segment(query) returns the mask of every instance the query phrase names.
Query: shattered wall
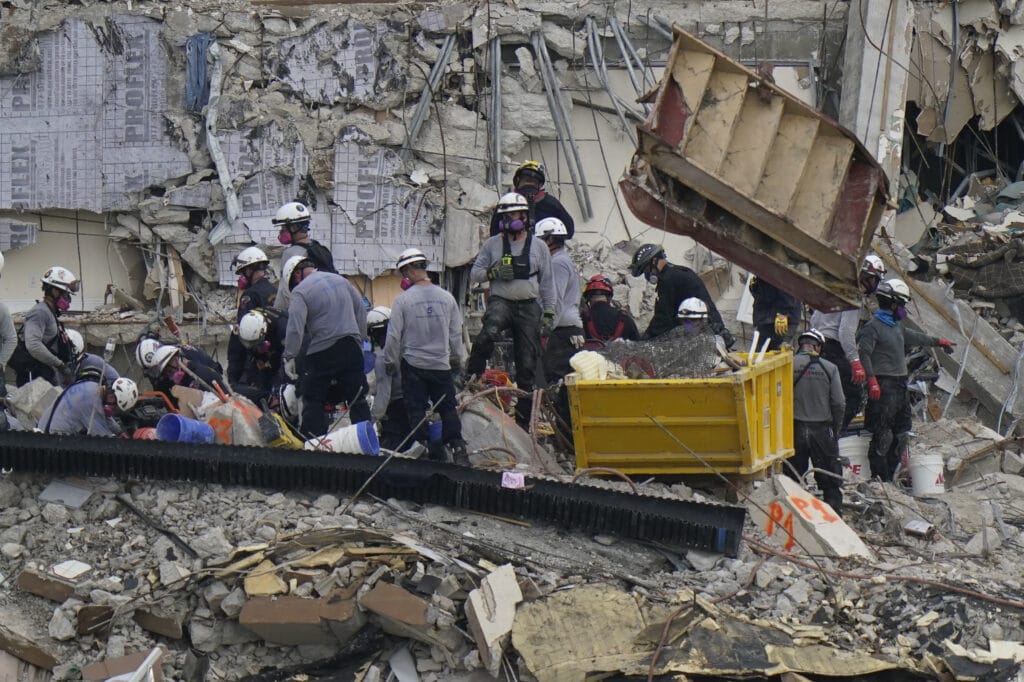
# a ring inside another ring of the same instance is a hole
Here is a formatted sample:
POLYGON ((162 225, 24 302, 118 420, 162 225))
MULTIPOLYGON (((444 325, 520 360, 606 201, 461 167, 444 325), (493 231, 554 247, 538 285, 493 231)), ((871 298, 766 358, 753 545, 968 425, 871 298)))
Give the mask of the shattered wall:
MULTIPOLYGON (((234 282, 229 261, 251 241, 278 250, 271 214, 285 200, 300 199, 314 208, 314 237, 332 248, 341 272, 373 277, 390 269, 397 253, 411 245, 422 247, 437 267, 465 265, 475 255, 487 216, 519 160, 540 157, 549 167, 549 187, 578 219, 579 241, 611 243, 638 236, 661 242, 662 234, 638 223, 618 197, 616 183, 631 154, 630 128, 644 112, 624 67, 611 20, 618 20, 646 63, 639 91, 652 86, 670 43, 666 29, 675 21, 749 62, 772 59, 794 64, 792 81, 810 96, 819 88, 812 71, 822 46, 836 50, 843 34, 843 8, 823 22, 819 3, 806 0, 773 3, 767 24, 763 7, 740 3, 687 7, 665 2, 577 7, 539 1, 480 8, 442 4, 337 6, 209 1, 68 4, 19 0, 0 20, 0 249, 33 228, 47 232, 43 215, 58 209, 84 211, 117 242, 140 250, 133 265, 102 268, 106 254, 84 252, 85 306, 98 303, 108 281, 135 287, 134 294, 153 299, 127 271, 140 263, 184 277, 173 286, 201 293, 234 282), (530 41, 538 35, 549 50, 587 176, 571 181, 530 41), (494 36, 501 36, 501 159, 489 158, 487 103, 494 89, 485 62, 494 36), (608 87, 603 87, 583 30, 586 17, 593 18, 607 59, 608 87), (418 131, 414 112, 435 61, 444 55, 446 62, 418 131), (613 98, 633 112, 625 123, 612 114, 613 98), (577 188, 585 184, 590 194, 589 211, 579 202, 577 188), (442 52, 446 36, 456 35, 454 49, 442 52)), ((42 244, 20 252, 34 261, 26 273, 59 261, 75 269, 80 250, 53 250, 42 244)), ((34 294, 18 292, 9 301, 15 309, 26 306, 34 294)), ((667 239, 669 249, 686 252, 688 242, 667 239)))

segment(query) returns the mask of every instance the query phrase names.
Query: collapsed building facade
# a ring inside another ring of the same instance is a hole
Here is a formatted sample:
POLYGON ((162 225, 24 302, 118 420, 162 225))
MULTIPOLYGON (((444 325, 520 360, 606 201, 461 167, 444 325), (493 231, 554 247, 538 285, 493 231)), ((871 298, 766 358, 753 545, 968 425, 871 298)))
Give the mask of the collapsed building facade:
MULTIPOLYGON (((629 240, 665 242, 672 258, 719 276, 715 294, 736 306, 743 273, 697 244, 653 230, 630 214, 616 189, 646 107, 637 100, 657 83, 677 23, 853 129, 886 169, 901 212, 886 224, 878 249, 898 271, 930 271, 934 281, 915 284, 918 323, 959 341, 961 353, 941 363, 940 398, 970 394, 950 412, 983 419, 999 433, 940 420, 923 438, 945 448, 960 487, 939 506, 866 483, 852 495, 862 573, 844 571, 851 554, 823 529, 807 531, 826 548, 817 570, 781 556, 771 545, 773 517, 757 520, 737 558, 678 552, 602 534, 591 537, 409 502, 200 485, 93 480, 68 487, 18 473, 0 486, 5 623, 0 648, 18 655, 20 677, 49 670, 59 678, 107 679, 115 668, 83 669, 85 664, 165 645, 164 668, 178 679, 265 679, 349 673, 356 679, 582 678, 586 674, 858 675, 897 680, 939 669, 964 677, 1014 673, 1019 662, 1021 587, 1014 563, 1021 540, 1020 463, 1011 439, 1024 401, 1015 389, 1022 327, 1000 289, 1007 271, 977 277, 972 268, 1015 268, 1014 213, 1022 143, 1016 132, 1016 7, 986 1, 946 5, 813 2, 591 5, 532 2, 479 5, 322 4, 318 2, 56 3, 10 0, 0 12, 0 249, 7 254, 3 299, 16 311, 32 304, 44 268, 63 263, 83 278, 71 323, 96 347, 111 337, 124 350, 155 320, 171 314, 193 341, 219 347, 230 333, 235 293, 230 259, 248 243, 275 244, 270 217, 282 202, 300 198, 314 209, 314 233, 373 304, 388 304, 399 288, 391 266, 401 249, 418 246, 460 300, 492 206, 521 159, 543 159, 551 188, 578 220, 574 251, 585 275, 612 271, 638 313, 649 291, 625 275, 629 254, 615 246, 629 240), (543 639, 583 622, 586 636, 543 639)), ((685 486, 647 482, 641 493, 701 502, 705 496, 685 486)), ((936 418, 952 408, 933 397, 918 406, 936 418)), ((127 351, 113 361, 131 374, 127 351)))

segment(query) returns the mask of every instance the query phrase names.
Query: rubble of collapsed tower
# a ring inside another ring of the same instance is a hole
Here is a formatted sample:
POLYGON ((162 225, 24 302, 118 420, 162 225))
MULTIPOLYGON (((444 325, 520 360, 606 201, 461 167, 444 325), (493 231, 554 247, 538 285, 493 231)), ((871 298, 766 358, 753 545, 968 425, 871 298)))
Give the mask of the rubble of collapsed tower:
MULTIPOLYGON (((914 290, 908 325, 957 341, 955 353, 919 353, 912 378, 915 409, 913 451, 939 457, 942 494, 925 494, 846 473, 844 519, 826 524, 806 514, 813 490, 782 477, 762 482, 741 500, 749 514, 736 556, 670 546, 390 497, 99 477, 62 479, 16 471, 0 476, 0 669, 14 679, 105 679, 133 670, 158 646, 157 679, 572 680, 597 676, 806 677, 1015 679, 1024 658, 1024 585, 1018 558, 1024 542, 1024 463, 1018 435, 1024 397, 1018 388, 1024 338, 1024 243, 1015 235, 1024 222, 1024 184, 997 172, 972 175, 945 206, 914 198, 880 233, 873 248, 914 290)), ((151 321, 151 302, 188 290, 183 315, 212 341, 225 340, 235 300, 228 263, 241 244, 269 235, 272 205, 296 197, 310 202, 344 248, 334 251, 350 273, 374 276, 390 268, 394 253, 359 232, 373 217, 359 212, 355 179, 370 176, 389 196, 388 221, 447 232, 430 257, 446 267, 464 266, 475 254, 496 196, 488 162, 454 151, 479 146, 486 125, 474 79, 481 68, 473 51, 488 40, 488 25, 525 43, 538 30, 558 56, 581 58, 586 36, 567 29, 563 10, 541 3, 475 8, 464 5, 356 7, 337 5, 298 12, 240 2, 128 3, 131 19, 110 15, 114 3, 10 2, 17 11, 34 9, 24 26, 0 25, 0 82, 34 72, 54 36, 93 37, 97 51, 119 55, 134 36, 169 56, 167 102, 200 102, 203 95, 184 75, 201 61, 221 74, 205 110, 170 106, 159 113, 159 163, 142 171, 143 183, 79 207, 110 214, 110 238, 164 259, 166 270, 149 262, 136 291, 112 290, 113 303, 80 319, 93 346, 110 337, 126 345, 151 321), (415 104, 441 54, 451 67, 411 143, 415 104), (348 69, 369 48, 373 70, 348 69), (195 35, 216 35, 218 53, 205 59, 212 43, 195 35), (445 37, 464 33, 449 54, 445 37)), ((589 489, 716 505, 735 494, 718 481, 603 480, 576 473, 573 460, 515 428, 498 401, 462 396, 465 433, 474 467, 577 482, 589 489)), ((558 136, 529 50, 516 49, 516 72, 504 74, 502 154, 513 158, 538 138, 558 136)), ((575 241, 571 251, 583 277, 605 272, 616 285, 616 299, 643 323, 651 313, 651 287, 628 274, 633 245, 575 241)), ((689 261, 723 292, 743 274, 698 245, 689 261)), ((753 42, 756 25, 708 24, 706 33, 729 44, 753 42)), ((934 115, 943 105, 922 84, 917 103, 934 115)), ((998 123, 976 92, 973 113, 998 123)), ((981 35, 993 26, 983 13, 969 18, 981 35)), ((982 57, 964 68, 992 68, 982 57)))

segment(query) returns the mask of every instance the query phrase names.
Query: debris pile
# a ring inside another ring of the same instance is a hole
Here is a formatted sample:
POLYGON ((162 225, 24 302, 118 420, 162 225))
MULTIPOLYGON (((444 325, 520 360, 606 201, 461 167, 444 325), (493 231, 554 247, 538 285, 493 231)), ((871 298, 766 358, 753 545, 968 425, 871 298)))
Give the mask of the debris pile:
MULTIPOLYGON (((1024 586, 1015 567, 1024 541, 1024 461, 1015 445, 967 419, 922 425, 919 441, 943 443, 949 492, 935 497, 912 497, 890 483, 848 484, 843 521, 784 476, 762 486, 747 501, 750 516, 738 557, 563 531, 541 524, 389 499, 351 499, 198 484, 118 482, 104 479, 61 481, 12 472, 0 480, 0 546, 2 556, 0 648, 63 679, 76 679, 87 665, 164 646, 163 671, 167 679, 248 679, 273 670, 316 677, 349 670, 355 679, 385 679, 389 672, 422 680, 456 679, 475 670, 539 680, 575 679, 593 673, 776 674, 780 668, 803 674, 867 675, 880 671, 952 672, 963 679, 1019 666, 1024 586)), ((700 502, 709 495, 680 484, 593 482, 594 486, 700 502)))

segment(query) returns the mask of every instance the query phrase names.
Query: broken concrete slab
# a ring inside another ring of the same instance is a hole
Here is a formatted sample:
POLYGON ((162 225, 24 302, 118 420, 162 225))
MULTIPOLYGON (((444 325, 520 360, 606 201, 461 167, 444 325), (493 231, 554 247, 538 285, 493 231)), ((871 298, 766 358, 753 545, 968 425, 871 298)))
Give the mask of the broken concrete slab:
POLYGON ((184 604, 175 604, 170 606, 162 605, 153 605, 137 608, 133 614, 134 621, 142 628, 155 634, 177 640, 183 637, 185 623, 190 611, 184 604))
POLYGON ((239 623, 268 642, 287 645, 314 644, 330 645, 345 641, 357 632, 365 622, 366 617, 357 607, 354 599, 334 598, 311 599, 291 596, 275 597, 253 597, 246 602, 239 615, 239 623))
POLYGON ((516 611, 516 605, 524 599, 512 564, 505 564, 485 576, 481 582, 480 587, 470 592, 465 606, 470 631, 478 647, 483 665, 494 677, 498 676, 505 647, 509 640, 516 611))
POLYGON ((618 669, 627 662, 646 656, 633 642, 646 625, 643 613, 633 596, 609 585, 594 584, 557 592, 547 597, 525 603, 518 609, 512 630, 512 644, 522 658, 524 666, 541 682, 560 682, 566 680, 582 680, 588 673, 618 669))
POLYGON ((37 667, 52 670, 58 663, 56 656, 49 646, 45 646, 39 643, 44 638, 30 635, 31 629, 24 625, 24 618, 16 616, 11 610, 7 609, 3 621, 0 621, 0 649, 37 667))
POLYGON ((361 606, 388 621, 395 621, 411 626, 419 627, 428 625, 427 616, 427 610, 429 603, 425 600, 392 583, 378 582, 370 591, 360 597, 359 602, 361 606))
POLYGON ((72 582, 32 569, 25 569, 20 572, 17 578, 17 585, 19 589, 56 602, 62 603, 74 594, 75 586, 72 582))
MULTIPOLYGON (((82 667, 81 674, 83 680, 99 682, 134 672, 142 665, 149 655, 150 651, 145 651, 107 659, 82 667)), ((151 669, 153 682, 161 682, 163 677, 159 658, 151 669)))
POLYGON ((787 550, 821 556, 847 557, 854 556, 873 559, 874 555, 855 532, 840 518, 830 506, 807 492, 797 482, 785 475, 777 475, 752 494, 748 509, 752 521, 765 532, 770 542, 787 550))

